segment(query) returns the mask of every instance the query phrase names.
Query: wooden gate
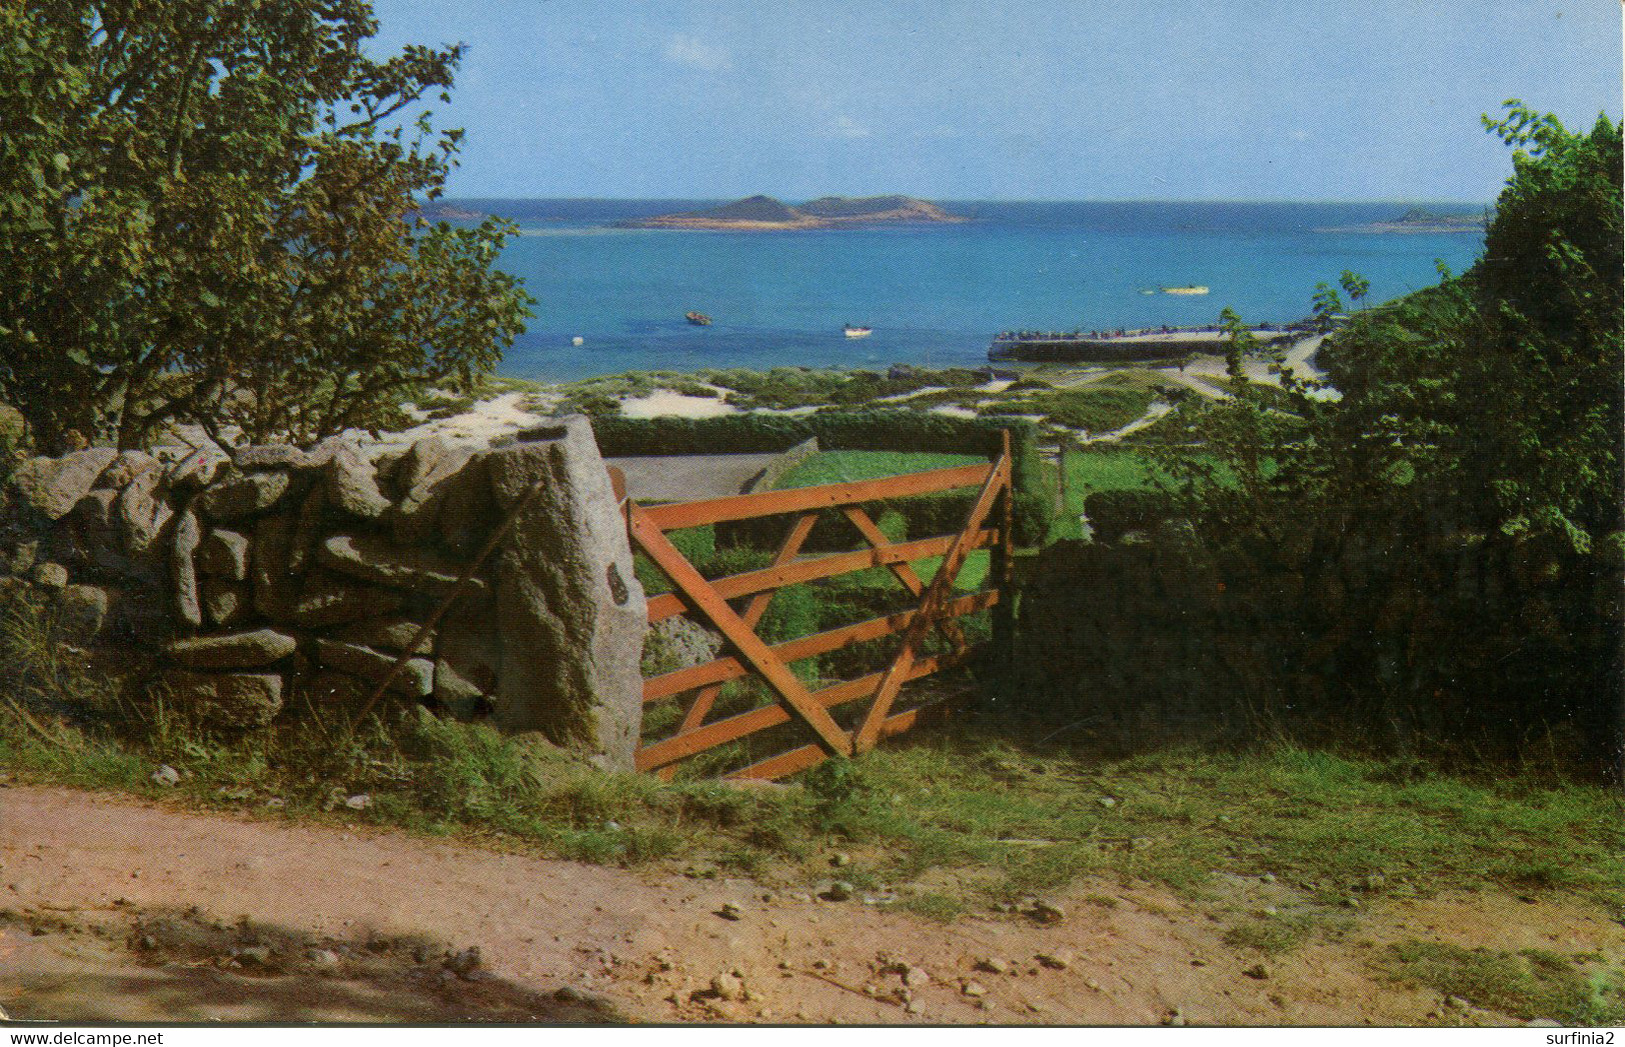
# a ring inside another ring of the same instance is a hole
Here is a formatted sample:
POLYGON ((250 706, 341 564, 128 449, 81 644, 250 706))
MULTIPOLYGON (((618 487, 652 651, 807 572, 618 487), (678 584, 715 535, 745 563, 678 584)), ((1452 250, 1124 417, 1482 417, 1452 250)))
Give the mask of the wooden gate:
MULTIPOLYGON (((1000 451, 991 462, 862 481, 645 507, 624 500, 633 547, 649 557, 669 578, 675 590, 649 597, 650 624, 684 613, 698 619, 724 637, 726 647, 716 660, 645 679, 644 707, 690 695, 674 733, 640 745, 636 766, 670 777, 685 759, 779 725, 797 722, 812 730, 813 740, 730 773, 728 777, 773 779, 812 767, 832 755, 851 756, 914 726, 931 705, 893 712, 903 684, 969 660, 987 646, 970 644, 956 619, 1007 602, 994 616, 993 644, 1007 643, 1007 614, 1012 545, 1012 469, 1009 432, 1003 432, 1000 451), (755 631, 779 588, 884 566, 917 603, 907 610, 769 645, 755 631), (770 567, 706 580, 668 537, 668 532, 697 526, 781 515, 792 517, 770 567), (974 487, 978 491, 959 533, 899 542, 890 542, 862 503, 948 491, 974 487), (890 663, 880 672, 811 689, 790 669, 791 663, 900 633, 902 639, 890 663), (838 509, 867 543, 867 549, 804 557, 801 550, 821 514, 838 509), (710 719, 725 683, 749 677, 760 679, 769 688, 770 704, 710 719), (988 583, 981 591, 956 596, 953 588, 970 552, 991 549, 988 583), (929 584, 923 582, 910 563, 938 555, 944 558, 929 584), (931 655, 921 649, 933 629, 946 641, 946 651, 931 655), (871 699, 854 717, 846 705, 871 699)), ((624 481, 616 475, 617 492, 624 492, 624 481)))

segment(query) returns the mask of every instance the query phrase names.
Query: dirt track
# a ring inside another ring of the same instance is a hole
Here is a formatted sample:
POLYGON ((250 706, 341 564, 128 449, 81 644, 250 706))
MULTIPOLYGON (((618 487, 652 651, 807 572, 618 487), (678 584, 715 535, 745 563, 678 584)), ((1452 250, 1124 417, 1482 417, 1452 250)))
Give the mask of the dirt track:
MULTIPOLYGON (((13 1019, 225 1021, 643 1021, 1124 1024, 1223 1024, 1517 1024, 1502 1014, 1444 1009, 1437 993, 1394 986, 1370 975, 1366 960, 1387 941, 1413 937, 1500 948, 1625 952, 1625 929, 1593 911, 1496 897, 1446 898, 1375 906, 1337 943, 1313 943, 1248 975, 1261 956, 1222 943, 1223 923, 1167 896, 1093 886, 1055 899, 1067 915, 1051 927, 1019 915, 968 918, 947 926, 851 901, 808 901, 743 880, 694 879, 672 872, 637 872, 510 855, 389 833, 185 813, 114 796, 16 786, 0 794, 0 1003, 13 1019)), ((1270 904, 1285 887, 1237 880, 1231 901, 1242 908, 1270 904)))

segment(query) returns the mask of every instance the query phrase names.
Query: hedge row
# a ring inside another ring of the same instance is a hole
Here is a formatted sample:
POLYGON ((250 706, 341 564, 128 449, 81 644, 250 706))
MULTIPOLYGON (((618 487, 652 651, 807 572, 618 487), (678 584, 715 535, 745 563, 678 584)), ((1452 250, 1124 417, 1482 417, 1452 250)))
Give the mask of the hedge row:
POLYGON ((964 419, 909 410, 828 411, 798 416, 743 414, 706 418, 663 417, 650 419, 598 418, 592 424, 602 453, 607 457, 734 453, 766 453, 783 451, 807 439, 816 437, 823 450, 929 451, 990 456, 998 450, 1000 429, 1011 430, 1015 492, 1016 541, 1024 546, 1042 544, 1049 526, 1050 493, 1036 443, 1037 429, 1032 423, 1003 419, 964 419))

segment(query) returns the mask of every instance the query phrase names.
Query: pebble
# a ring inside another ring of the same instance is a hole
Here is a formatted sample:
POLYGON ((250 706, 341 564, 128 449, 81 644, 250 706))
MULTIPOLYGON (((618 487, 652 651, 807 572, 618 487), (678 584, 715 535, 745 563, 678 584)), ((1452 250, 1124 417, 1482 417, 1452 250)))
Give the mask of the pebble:
POLYGON ((266 808, 279 809, 286 807, 286 802, 283 798, 277 797, 272 797, 267 800, 265 804, 266 808))
POLYGON ((1072 955, 1066 951, 1055 951, 1057 952, 1041 953, 1037 954, 1035 958, 1042 966, 1055 970, 1066 970, 1070 966, 1072 955))
POLYGON ((271 949, 266 946, 260 945, 237 948, 232 951, 231 957, 243 965, 268 966, 271 956, 271 949))
POLYGON ((1061 923, 1065 918, 1065 911, 1058 905, 1042 900, 1033 903, 1025 914, 1039 923, 1049 925, 1061 923))
POLYGON ((476 971, 481 967, 482 961, 481 949, 477 946, 473 946, 450 955, 445 962, 445 968, 461 978, 471 980, 476 971))
POLYGON ((904 970, 902 976, 903 983, 910 988, 918 988, 930 983, 931 978, 928 972, 918 966, 907 966, 904 970))
POLYGON ((369 794, 356 794, 348 797, 344 802, 344 806, 353 810, 364 810, 372 807, 372 801, 369 794))
POLYGON ((319 967, 328 968, 335 967, 341 962, 338 954, 332 950, 311 948, 306 951, 305 958, 319 967))
POLYGON ((1100 797, 1098 801, 1101 806, 1107 808, 1111 808, 1115 807, 1118 801, 1114 798, 1110 797, 1100 797))
POLYGON ((715 914, 724 919, 735 921, 741 919, 743 912, 742 908, 738 905, 731 902, 723 904, 715 914))
POLYGON ((964 983, 962 987, 962 992, 966 997, 979 998, 986 996, 987 988, 977 981, 972 980, 964 983))
POLYGON ((844 881, 835 881, 820 893, 820 897, 828 901, 839 902, 848 900, 852 897, 853 889, 851 884, 844 881))
POLYGON ((181 777, 179 771, 164 763, 151 776, 151 780, 160 786, 171 787, 177 785, 181 777))
POLYGON ((712 977, 711 984, 711 989, 714 995, 721 999, 729 1001, 740 999, 744 991, 743 980, 729 971, 712 977))
POLYGON ((994 957, 986 957, 977 961, 975 969, 989 973, 1004 975, 1010 972, 1011 966, 1007 960, 994 957))

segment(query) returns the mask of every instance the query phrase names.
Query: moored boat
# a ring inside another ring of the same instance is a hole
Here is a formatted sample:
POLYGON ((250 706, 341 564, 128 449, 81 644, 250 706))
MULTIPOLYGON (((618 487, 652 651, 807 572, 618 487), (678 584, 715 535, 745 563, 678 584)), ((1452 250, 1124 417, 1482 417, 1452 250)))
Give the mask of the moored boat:
POLYGON ((1165 294, 1182 295, 1205 295, 1210 293, 1208 286, 1198 285, 1189 285, 1187 286, 1163 287, 1159 289, 1165 294))
POLYGON ((695 311, 690 311, 685 314, 686 320, 691 324, 697 326, 708 326, 712 324, 712 319, 708 316, 702 313, 695 311))
POLYGON ((843 326, 843 334, 848 338, 860 338, 869 336, 872 332, 871 328, 867 327, 848 325, 843 326))

